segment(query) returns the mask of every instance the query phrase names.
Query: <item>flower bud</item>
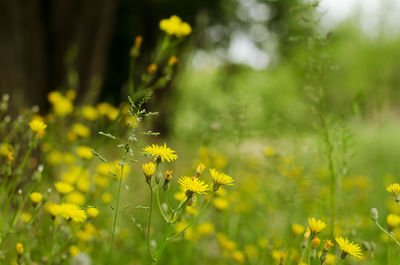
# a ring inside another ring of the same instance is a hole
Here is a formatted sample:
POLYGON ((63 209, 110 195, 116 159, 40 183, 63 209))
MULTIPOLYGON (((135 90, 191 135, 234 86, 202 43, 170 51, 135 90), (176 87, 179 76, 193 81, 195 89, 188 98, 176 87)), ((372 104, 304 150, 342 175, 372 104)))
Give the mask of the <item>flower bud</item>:
POLYGON ((375 221, 379 220, 378 219, 379 213, 378 215, 378 210, 375 208, 371 208, 370 212, 371 218, 375 221))

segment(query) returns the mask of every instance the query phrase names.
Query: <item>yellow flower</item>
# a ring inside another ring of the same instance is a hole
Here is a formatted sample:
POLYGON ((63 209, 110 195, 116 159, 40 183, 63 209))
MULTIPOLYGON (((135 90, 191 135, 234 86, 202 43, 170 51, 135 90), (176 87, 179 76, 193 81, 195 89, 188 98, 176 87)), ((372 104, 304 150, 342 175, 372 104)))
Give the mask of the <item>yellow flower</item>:
POLYGON ((49 100, 53 105, 55 113, 60 116, 63 116, 67 115, 73 111, 73 105, 71 101, 66 97, 65 97, 60 93, 56 91, 54 91, 49 93, 48 98, 49 100))
POLYGON ((87 105, 88 106, 83 106, 81 112, 82 112, 82 116, 86 119, 92 121, 96 120, 98 118, 98 114, 97 109, 91 106, 87 105))
POLYGON ((160 22, 160 29, 164 31, 169 35, 174 35, 178 37, 189 35, 191 32, 191 28, 189 24, 185 22, 182 21, 178 16, 174 15, 167 19, 162 19, 160 22))
POLYGON ((64 203, 60 205, 61 211, 60 215, 64 217, 65 219, 69 220, 71 219, 76 222, 83 222, 85 221, 87 217, 85 211, 79 208, 77 205, 69 203, 64 203))
POLYGON ((147 72, 151 74, 155 73, 157 69, 157 65, 153 63, 151 64, 147 67, 147 72))
POLYGON ((214 169, 210 169, 210 173, 212 178, 214 182, 214 191, 215 191, 222 185, 233 185, 232 181, 233 182, 234 180, 229 176, 221 172, 219 172, 214 169))
POLYGON ((150 182, 151 180, 151 178, 155 172, 155 164, 151 162, 147 163, 146 163, 142 165, 143 172, 145 176, 147 181, 150 182))
POLYGON ((320 245, 321 241, 318 237, 317 237, 313 239, 312 242, 312 246, 314 249, 318 247, 320 245))
POLYGON ((90 148, 86 146, 79 146, 77 149, 77 155, 82 158, 86 159, 90 160, 89 159, 93 158, 93 154, 90 148))
POLYGON ((43 198, 43 195, 40 193, 38 192, 34 192, 30 194, 30 198, 33 203, 37 204, 41 202, 43 198))
POLYGON ((54 217, 59 216, 61 214, 62 210, 59 204, 54 203, 50 202, 48 203, 46 203, 45 208, 48 213, 54 217))
POLYGON ((303 234, 304 230, 304 227, 302 225, 295 223, 293 223, 292 226, 292 230, 293 234, 297 236, 303 234))
POLYGON ((33 118, 29 124, 29 125, 32 131, 35 132, 38 137, 41 137, 44 133, 47 126, 42 120, 43 119, 37 118, 33 118))
POLYGON ((400 185, 399 183, 395 183, 393 184, 389 184, 391 185, 387 186, 386 190, 394 196, 396 201, 399 202, 400 202, 400 185))
POLYGON ((77 191, 75 191, 70 193, 69 193, 66 198, 66 201, 70 203, 75 204, 79 206, 81 206, 85 204, 86 200, 85 196, 81 193, 77 191))
POLYGON ((214 224, 210 222, 206 222, 198 225, 197 229, 197 233, 201 236, 206 236, 211 234, 215 232, 214 224))
POLYGON ((362 255, 363 255, 359 246, 358 245, 358 244, 351 242, 346 238, 341 238, 343 237, 339 236, 335 238, 336 242, 339 244, 340 248, 342 251, 341 258, 343 259, 349 254, 355 258, 358 259, 362 259, 362 255))
POLYGON ((101 197, 101 201, 105 204, 108 204, 112 202, 113 198, 112 194, 107 192, 105 193, 103 193, 101 197))
POLYGON ((90 136, 90 129, 82 124, 76 123, 72 125, 71 130, 74 134, 78 135, 78 136, 86 138, 86 137, 90 136))
POLYGON ((69 254, 73 257, 77 256, 80 252, 79 248, 75 245, 71 245, 68 250, 69 250, 69 254))
POLYGON ((315 218, 310 218, 308 219, 310 231, 312 235, 315 235, 323 230, 326 226, 326 224, 320 220, 317 221, 315 218))
POLYGON ((186 193, 190 193, 188 195, 189 198, 193 193, 204 194, 209 189, 207 184, 204 183, 204 181, 197 179, 199 178, 194 177, 190 177, 184 176, 179 179, 178 182, 182 187, 186 193))
POLYGON ((160 159, 161 159, 162 163, 165 160, 169 162, 171 162, 177 159, 177 155, 173 153, 175 153, 175 151, 167 147, 165 143, 164 144, 163 146, 154 145, 154 144, 151 146, 147 146, 144 148, 142 153, 151 155, 155 160, 160 159))
POLYGON ((390 229, 391 230, 396 227, 400 224, 400 216, 393 214, 389 214, 387 217, 387 223, 390 229))
POLYGON ((198 176, 202 174, 204 171, 206 167, 203 163, 199 163, 196 169, 196 173, 198 176))
POLYGON ((236 251, 233 251, 232 256, 233 259, 239 263, 243 263, 245 260, 245 258, 242 252, 238 250, 234 250, 236 251))
POLYGON ((213 203, 216 209, 217 209, 221 211, 222 211, 228 208, 229 204, 229 203, 226 199, 220 198, 215 198, 213 201, 213 203))
POLYGON ((32 219, 32 215, 28 212, 22 212, 20 216, 21 221, 25 223, 31 222, 29 221, 32 219))
POLYGON ((86 211, 88 216, 92 218, 94 218, 98 216, 99 214, 99 210, 96 208, 90 207, 92 208, 87 208, 87 210, 86 211))
POLYGON ((172 66, 176 64, 178 62, 178 58, 175 56, 171 56, 168 61, 168 66, 172 66))
POLYGON ((276 154, 276 152, 274 148, 272 147, 266 147, 264 150, 264 154, 269 157, 277 155, 276 154))
POLYGON ((74 188, 69 184, 64 182, 58 182, 54 184, 57 190, 60 194, 66 194, 72 192, 74 188))
POLYGON ((22 255, 24 251, 24 248, 23 244, 18 242, 16 245, 16 250, 18 255, 20 256, 22 255))

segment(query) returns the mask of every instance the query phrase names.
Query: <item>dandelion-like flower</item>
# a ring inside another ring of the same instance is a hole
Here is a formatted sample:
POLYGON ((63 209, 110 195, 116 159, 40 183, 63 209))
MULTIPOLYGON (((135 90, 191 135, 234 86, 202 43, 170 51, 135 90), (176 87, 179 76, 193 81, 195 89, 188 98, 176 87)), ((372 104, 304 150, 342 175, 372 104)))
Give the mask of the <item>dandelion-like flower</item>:
POLYGON ((189 24, 185 22, 182 21, 178 16, 174 15, 167 19, 162 19, 160 22, 160 29, 164 31, 168 34, 170 35, 174 35, 178 37, 185 36, 190 34, 192 30, 189 24))
POLYGON ((326 225, 323 221, 319 220, 317 220, 314 218, 310 218, 308 219, 310 231, 312 235, 312 237, 314 236, 323 230, 326 226, 326 225))
POLYGON ((391 184, 387 186, 386 190, 390 193, 395 197, 396 202, 400 203, 400 184, 398 183, 393 183, 395 184, 391 184))
POLYGON ((70 220, 72 219, 73 221, 78 222, 83 222, 85 221, 87 217, 86 212, 78 207, 77 205, 68 203, 64 203, 60 205, 61 211, 60 215, 64 217, 65 219, 70 220))
POLYGON ((37 137, 39 137, 43 136, 44 133, 47 126, 42 120, 41 118, 34 118, 29 124, 30 127, 32 131, 36 133, 37 137))
POLYGON ((30 198, 33 203, 36 204, 40 203, 42 201, 43 197, 44 196, 40 193, 38 192, 34 192, 30 194, 30 198))
POLYGON ((221 172, 219 172, 214 169, 210 169, 210 173, 212 178, 214 182, 214 191, 218 190, 219 186, 224 185, 233 185, 233 181, 234 181, 231 177, 221 172))
POLYGON ((203 182, 205 181, 200 180, 196 177, 190 177, 184 176, 179 179, 178 182, 183 188, 184 190, 188 195, 188 197, 191 197, 194 193, 203 194, 209 189, 208 185, 203 182))
POLYGON ((166 161, 171 162, 177 159, 177 155, 173 153, 175 153, 175 151, 166 146, 165 142, 163 146, 153 145, 144 147, 142 153, 151 155, 155 160, 160 159, 161 159, 161 163, 162 162, 166 161))
POLYGON ((67 194, 73 191, 74 187, 69 184, 64 182, 58 182, 54 184, 57 190, 60 194, 67 194))
POLYGON ((147 163, 146 163, 142 165, 143 172, 146 178, 147 182, 150 182, 151 180, 151 178, 155 172, 155 164, 151 162, 147 163))
POLYGON ((387 223, 389 227, 389 230, 394 230, 392 229, 400 225, 400 216, 393 214, 389 214, 387 217, 387 223))
POLYGON ((360 248, 358 245, 358 244, 351 242, 346 238, 344 238, 340 236, 339 236, 335 238, 335 239, 339 246, 342 251, 341 256, 342 259, 346 258, 346 257, 348 254, 352 256, 357 259, 361 259, 362 257, 362 253, 360 248))
POLYGON ((22 256, 23 252, 24 252, 24 248, 23 244, 18 242, 16 245, 16 250, 18 255, 21 256, 22 256))

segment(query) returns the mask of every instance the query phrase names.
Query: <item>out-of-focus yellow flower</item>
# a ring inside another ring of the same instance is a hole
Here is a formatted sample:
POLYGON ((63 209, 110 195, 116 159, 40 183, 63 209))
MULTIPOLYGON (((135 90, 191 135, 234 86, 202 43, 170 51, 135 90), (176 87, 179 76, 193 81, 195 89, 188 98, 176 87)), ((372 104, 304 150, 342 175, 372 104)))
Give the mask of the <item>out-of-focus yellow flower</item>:
POLYGON ((92 106, 88 105, 84 106, 83 106, 81 110, 82 116, 86 119, 92 121, 96 120, 98 118, 98 114, 97 109, 92 106))
POLYGON ((57 190, 60 194, 67 194, 73 191, 74 188, 69 184, 64 182, 58 182, 54 184, 57 190))
POLYGON ((224 251, 233 251, 236 247, 236 243, 228 238, 226 235, 220 233, 218 234, 217 235, 217 239, 221 247, 224 251))
POLYGON ((25 223, 26 223, 30 222, 32 218, 32 214, 28 212, 22 212, 20 216, 21 221, 25 223))
POLYGON ((33 118, 29 124, 29 125, 32 131, 36 133, 37 137, 40 137, 44 135, 45 130, 47 127, 47 126, 43 121, 42 119, 38 118, 33 118))
POLYGON ((56 91, 52 91, 54 92, 50 92, 48 96, 49 101, 53 104, 53 107, 56 114, 60 116, 65 116, 69 114, 73 111, 73 105, 71 101, 60 93, 56 91))
POLYGON ((87 176, 83 176, 78 180, 76 185, 77 189, 84 193, 88 191, 90 187, 90 181, 88 177, 87 176))
POLYGON ((215 229, 214 224, 210 222, 205 222, 200 224, 199 224, 197 228, 197 233, 201 236, 207 236, 213 233, 214 233, 215 229))
POLYGON ((175 153, 175 151, 166 146, 165 142, 163 146, 153 145, 144 147, 143 150, 142 154, 147 154, 151 156, 156 160, 159 159, 163 162, 166 160, 166 161, 171 162, 177 159, 177 155, 173 153, 175 153))
POLYGON ((24 249, 24 248, 23 244, 18 242, 16 245, 16 251, 19 256, 23 255, 24 249))
POLYGON ((197 167, 196 169, 196 173, 198 176, 202 174, 204 171, 206 167, 203 163, 200 162, 197 167))
POLYGON ((191 194, 187 197, 190 197, 193 193, 204 194, 205 194, 208 189, 208 185, 203 182, 205 181, 200 180, 196 177, 190 177, 184 176, 179 179, 178 182, 186 193, 188 192, 191 194))
POLYGON ((86 146, 79 146, 77 149, 77 155, 82 158, 86 159, 90 160, 89 159, 93 158, 93 154, 90 148, 86 146))
POLYGON ((49 153, 48 154, 46 158, 49 163, 55 165, 57 165, 61 163, 63 159, 63 157, 61 153, 57 150, 54 150, 49 153))
POLYGON ((99 214, 99 210, 97 208, 89 207, 91 208, 87 208, 86 211, 88 216, 92 218, 94 218, 98 216, 99 214))
POLYGON ((115 108, 115 107, 108 103, 104 102, 105 103, 99 103, 97 106, 98 113, 101 115, 106 115, 110 120, 114 120, 118 117, 119 113, 119 110, 115 108))
POLYGON ((213 206, 214 204, 215 208, 221 211, 226 210, 228 208, 229 204, 228 200, 221 198, 215 198, 213 201, 213 206))
POLYGON ((105 193, 103 193, 101 197, 101 199, 104 204, 108 204, 112 202, 113 198, 112 194, 107 192, 105 193))
POLYGON ((178 59, 176 56, 171 56, 168 61, 168 65, 171 66, 175 65, 179 60, 178 59))
POLYGON ((244 263, 245 259, 245 258, 243 254, 240 250, 235 250, 234 252, 233 250, 232 257, 236 262, 240 263, 244 263))
POLYGON ((269 146, 264 149, 264 154, 269 157, 277 155, 276 154, 276 152, 274 148, 269 146))
POLYGON ((79 208, 77 205, 69 203, 64 203, 60 205, 61 209, 61 214, 59 214, 65 218, 65 219, 70 220, 70 219, 74 221, 75 222, 84 222, 86 219, 87 218, 86 213, 84 210, 80 209, 79 208))
POLYGON ((69 193, 66 198, 66 201, 70 203, 75 204, 79 206, 83 206, 85 204, 86 200, 85 196, 80 192, 76 191, 69 193))
POLYGON ((292 226, 292 231, 295 236, 299 236, 299 235, 303 234, 304 230, 304 226, 301 225, 296 223, 293 223, 292 226))
POLYGON ((157 65, 153 63, 151 64, 147 67, 147 72, 151 74, 154 74, 157 70, 157 65))
POLYGON ((396 227, 399 226, 400 222, 400 216, 393 214, 389 214, 387 217, 387 223, 390 229, 391 230, 396 227))
POLYGON ((75 90, 71 89, 69 89, 66 93, 66 98, 72 101, 76 98, 76 94, 77 94, 75 90))
POLYGON ((82 230, 79 230, 76 234, 76 236, 79 241, 86 242, 93 239, 96 235, 97 234, 97 230, 91 223, 87 223, 82 230))
POLYGON ((93 178, 93 182, 95 185, 97 187, 102 189, 108 187, 109 185, 110 180, 109 178, 102 175, 96 174, 93 178))
POLYGON ((320 245, 321 241, 318 237, 315 237, 312 241, 312 246, 314 249, 318 247, 320 245))
POLYGON ((344 238, 340 236, 339 236, 335 238, 335 239, 339 246, 342 251, 342 255, 340 256, 344 259, 345 258, 347 254, 349 254, 355 258, 358 259, 362 259, 363 254, 362 253, 360 248, 358 245, 358 244, 351 242, 346 238, 344 238))
POLYGON ((90 129, 84 125, 79 123, 74 123, 71 128, 72 132, 81 137, 83 137, 85 138, 90 136, 90 129))
POLYGON ((192 31, 190 25, 187 23, 182 21, 178 16, 174 15, 167 19, 162 19, 160 22, 160 29, 164 31, 169 35, 174 35, 178 37, 189 35, 192 31))
POLYGON ((49 202, 45 204, 45 209, 48 213, 54 217, 59 216, 61 214, 62 210, 59 204, 53 203, 54 202, 49 202))
POLYGON ((70 255, 73 257, 77 256, 80 252, 80 249, 75 245, 71 245, 68 250, 70 255))
POLYGON ((40 193, 38 192, 34 192, 30 194, 30 198, 33 203, 37 204, 41 202, 43 198, 43 195, 40 193))

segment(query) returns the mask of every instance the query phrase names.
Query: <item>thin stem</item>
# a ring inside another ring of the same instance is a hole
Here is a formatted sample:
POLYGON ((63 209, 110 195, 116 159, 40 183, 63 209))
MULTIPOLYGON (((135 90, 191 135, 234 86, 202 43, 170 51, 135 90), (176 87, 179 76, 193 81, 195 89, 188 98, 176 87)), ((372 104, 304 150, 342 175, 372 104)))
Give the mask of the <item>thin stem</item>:
POLYGON ((150 236, 151 220, 152 216, 153 202, 153 189, 150 182, 148 182, 148 184, 150 191, 150 205, 148 222, 147 233, 147 245, 148 251, 153 261, 155 261, 155 260, 152 253, 150 243, 150 236))
POLYGON ((56 225, 55 224, 55 217, 52 221, 52 232, 51 236, 50 247, 48 263, 50 265, 52 264, 53 254, 54 247, 53 244, 54 244, 55 232, 56 225))
POLYGON ((159 190, 159 186, 158 186, 154 189, 156 189, 156 197, 158 206, 161 213, 165 221, 168 223, 171 221, 166 215, 163 210, 160 202, 159 190))
POLYGON ((124 169, 126 160, 126 157, 129 150, 129 148, 126 144, 125 149, 125 151, 123 155, 123 158, 121 164, 121 171, 118 188, 117 196, 116 205, 114 209, 114 217, 112 233, 112 239, 108 257, 108 261, 107 264, 110 264, 110 260, 112 255, 114 243, 115 243, 115 232, 117 219, 119 207, 120 194, 121 190, 123 174, 124 169))
POLYGON ((377 220, 374 220, 377 226, 385 233, 399 246, 400 246, 400 242, 389 232, 380 225, 377 220))
POLYGON ((167 241, 169 241, 177 237, 183 233, 188 229, 195 223, 196 223, 198 219, 202 216, 205 210, 209 205, 210 203, 213 199, 215 193, 213 192, 211 196, 207 202, 202 208, 199 214, 193 219, 191 223, 187 225, 184 229, 179 232, 178 232, 172 236, 167 238, 167 241))
POLYGON ((163 190, 164 195, 166 203, 167 203, 168 208, 171 212, 175 212, 174 211, 170 203, 169 204, 169 200, 167 194, 167 190, 163 190))

